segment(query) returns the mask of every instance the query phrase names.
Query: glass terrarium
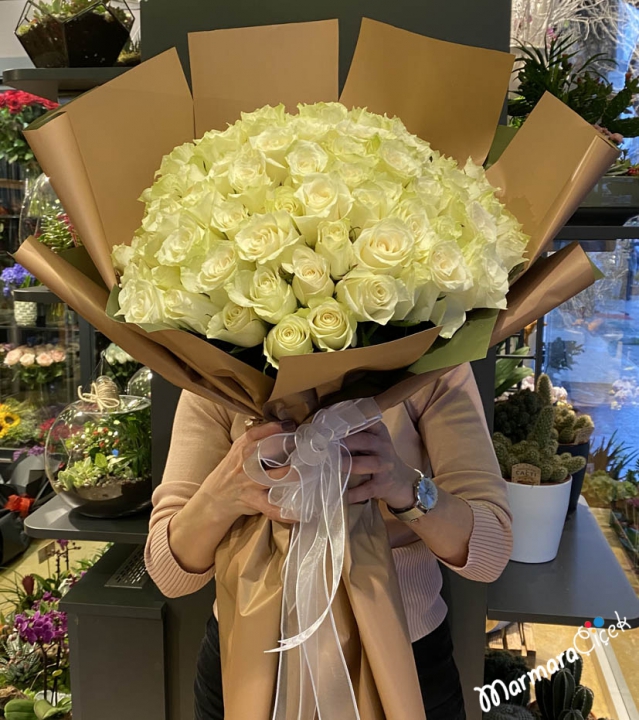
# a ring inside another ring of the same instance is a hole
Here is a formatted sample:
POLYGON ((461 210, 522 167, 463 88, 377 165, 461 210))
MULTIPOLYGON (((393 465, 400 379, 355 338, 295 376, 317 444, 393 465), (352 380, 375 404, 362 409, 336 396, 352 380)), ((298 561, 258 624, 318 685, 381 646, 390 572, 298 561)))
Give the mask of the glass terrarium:
POLYGON ((127 385, 127 394, 130 395, 151 399, 151 383, 153 375, 152 370, 144 365, 132 376, 127 385))
POLYGON ((125 0, 51 0, 47 1, 27 0, 15 31, 17 37, 36 67, 41 68, 66 67, 110 67, 115 64, 120 53, 129 39, 134 18, 125 0))
POLYGON ((82 514, 94 517, 113 518, 134 513, 149 505, 152 491, 151 478, 151 430, 150 401, 145 398, 122 395, 116 401, 117 407, 105 408, 104 404, 89 400, 79 400, 67 406, 58 417, 49 431, 45 452, 45 464, 48 477, 55 491, 82 514))
POLYGON ((21 243, 30 236, 35 236, 42 243, 57 253, 68 250, 80 244, 76 231, 54 190, 47 175, 42 172, 29 187, 25 195, 20 215, 19 228, 19 239, 21 243))

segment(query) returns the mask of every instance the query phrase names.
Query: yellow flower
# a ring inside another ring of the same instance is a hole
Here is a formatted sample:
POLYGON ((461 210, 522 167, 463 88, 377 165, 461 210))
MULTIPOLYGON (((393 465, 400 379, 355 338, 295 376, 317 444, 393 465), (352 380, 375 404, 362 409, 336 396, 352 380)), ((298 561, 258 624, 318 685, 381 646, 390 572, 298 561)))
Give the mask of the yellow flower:
POLYGON ((4 411, 6 412, 0 413, 0 424, 11 427, 19 424, 21 420, 19 416, 9 411, 4 411))

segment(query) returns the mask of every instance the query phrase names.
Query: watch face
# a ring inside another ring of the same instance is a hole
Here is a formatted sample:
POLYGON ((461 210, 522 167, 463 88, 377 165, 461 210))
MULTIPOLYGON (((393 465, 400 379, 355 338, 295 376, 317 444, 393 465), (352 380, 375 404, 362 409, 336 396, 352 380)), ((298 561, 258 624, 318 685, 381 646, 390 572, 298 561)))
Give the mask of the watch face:
POLYGON ((431 510, 435 507, 437 500, 437 489, 435 483, 429 478, 424 478, 420 483, 418 487, 417 494, 418 501, 427 512, 431 510))

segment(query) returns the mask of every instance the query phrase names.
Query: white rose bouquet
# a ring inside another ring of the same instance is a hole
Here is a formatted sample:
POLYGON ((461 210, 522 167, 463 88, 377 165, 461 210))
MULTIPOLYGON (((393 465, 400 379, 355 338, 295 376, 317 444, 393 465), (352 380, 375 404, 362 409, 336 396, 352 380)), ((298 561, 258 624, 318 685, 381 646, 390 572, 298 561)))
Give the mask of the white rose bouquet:
POLYGON ((423 719, 423 706, 382 516, 374 503, 344 508, 338 427, 355 431, 457 364, 485 357, 487 350, 595 281, 593 268, 578 244, 540 260, 549 243, 618 153, 600 134, 551 95, 543 98, 496 163, 484 172, 514 61, 508 54, 444 43, 365 19, 345 86, 338 95, 338 29, 335 21, 223 30, 189 36, 192 96, 174 51, 164 53, 70 103, 25 132, 28 140, 84 242, 69 262, 30 237, 16 253, 17 260, 120 347, 172 383, 244 415, 301 421, 323 409, 290 440, 298 450, 314 436, 304 469, 281 492, 318 502, 292 529, 259 516, 241 519, 217 550, 215 558, 226 714, 234 718, 336 717, 381 720, 385 717, 423 719), (282 619, 288 641, 300 608, 321 598, 320 623, 305 655, 297 646, 275 654, 282 619), (309 570, 303 548, 298 566, 319 584, 298 583, 295 569, 281 594, 288 545, 310 531, 315 565, 309 570), (310 688, 308 660, 323 658, 320 666, 344 671, 310 688), (338 400, 374 397, 377 412, 360 413, 361 404, 334 405, 338 400), (317 497, 319 468, 333 499, 317 497), (340 637, 349 637, 348 664, 341 652, 340 637), (300 480, 313 481, 311 493, 298 493, 300 480))
MULTIPOLYGON (((130 244, 116 246, 111 257, 120 276, 119 315, 132 324, 180 328, 238 348, 261 347, 267 363, 277 369, 281 357, 339 350, 395 339, 426 323, 441 326, 440 336, 448 339, 464 324, 466 313, 477 308, 505 309, 510 274, 523 263, 528 238, 515 218, 503 205, 481 166, 468 159, 463 167, 408 131, 400 119, 324 102, 299 106, 297 115, 287 113, 283 104, 246 113, 225 131, 210 130, 200 139, 177 147, 162 160, 154 184, 141 195, 146 206, 142 224, 130 244)), ((264 357, 252 356, 258 367, 264 367, 264 357)))

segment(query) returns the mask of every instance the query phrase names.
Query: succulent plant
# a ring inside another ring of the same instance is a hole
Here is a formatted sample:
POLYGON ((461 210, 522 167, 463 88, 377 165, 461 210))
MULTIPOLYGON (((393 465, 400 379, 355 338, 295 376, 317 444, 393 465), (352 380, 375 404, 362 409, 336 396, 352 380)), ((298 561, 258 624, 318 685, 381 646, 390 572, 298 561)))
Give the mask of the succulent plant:
POLYGON ((588 415, 578 415, 570 406, 559 406, 555 408, 555 417, 554 426, 558 433, 558 439, 560 444, 571 444, 575 442, 577 435, 580 435, 580 442, 586 442, 590 437, 594 431, 595 427, 591 417, 588 415))
POLYGON ((550 679, 540 678, 535 684, 535 690, 537 705, 542 720, 587 720, 592 709, 594 697, 593 692, 588 688, 579 684, 584 663, 580 655, 572 662, 565 662, 565 667, 554 673, 550 679))
POLYGON ((505 704, 500 704, 500 705, 483 714, 483 720, 535 720, 534 715, 528 710, 526 708, 519 705, 505 704))
POLYGON ((583 468, 586 462, 583 457, 575 457, 567 453, 557 455, 558 444, 557 432, 554 428, 554 410, 552 406, 544 406, 539 413, 537 420, 526 440, 514 443, 502 433, 495 433, 493 437, 493 444, 503 477, 511 480, 513 465, 524 463, 532 465, 541 470, 541 483, 558 483, 563 481, 569 476, 583 468))

